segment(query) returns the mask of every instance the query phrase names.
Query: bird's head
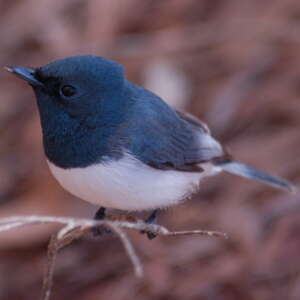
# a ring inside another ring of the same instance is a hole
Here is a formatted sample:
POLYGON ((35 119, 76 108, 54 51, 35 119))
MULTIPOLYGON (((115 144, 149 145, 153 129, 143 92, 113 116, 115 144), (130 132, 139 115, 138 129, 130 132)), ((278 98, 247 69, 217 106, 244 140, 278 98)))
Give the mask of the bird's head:
POLYGON ((29 83, 34 90, 36 95, 42 123, 43 129, 53 130, 58 125, 62 127, 67 126, 67 122, 85 124, 94 126, 109 119, 117 118, 123 91, 124 83, 124 76, 123 67, 119 64, 111 60, 96 56, 90 55, 81 55, 57 60, 39 68, 10 67, 6 67, 6 69, 29 83))

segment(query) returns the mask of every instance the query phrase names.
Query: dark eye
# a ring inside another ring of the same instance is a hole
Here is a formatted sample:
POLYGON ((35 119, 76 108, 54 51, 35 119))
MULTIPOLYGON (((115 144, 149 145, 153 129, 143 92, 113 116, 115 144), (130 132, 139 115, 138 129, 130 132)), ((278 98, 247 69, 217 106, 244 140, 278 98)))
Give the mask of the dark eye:
POLYGON ((63 96, 67 97, 71 97, 71 96, 75 95, 76 91, 76 90, 73 86, 69 85, 64 85, 63 87, 62 85, 61 92, 63 95, 63 96))

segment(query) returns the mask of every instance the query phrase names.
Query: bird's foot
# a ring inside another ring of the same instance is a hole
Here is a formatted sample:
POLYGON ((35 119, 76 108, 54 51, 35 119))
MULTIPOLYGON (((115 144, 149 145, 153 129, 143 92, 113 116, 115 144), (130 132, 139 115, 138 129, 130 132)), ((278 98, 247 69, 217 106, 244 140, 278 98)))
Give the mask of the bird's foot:
MULTIPOLYGON (((124 219, 124 215, 119 215, 107 216, 106 213, 106 208, 102 207, 100 207, 96 213, 94 217, 94 220, 103 220, 106 218, 111 219, 115 219, 116 217, 120 218, 123 217, 124 219)), ((103 225, 102 225, 95 227, 92 229, 92 233, 94 237, 102 236, 103 234, 112 233, 112 231, 103 225)), ((160 210, 156 209, 151 214, 144 222, 147 224, 155 224, 159 211, 160 210)), ((158 235, 155 233, 150 231, 144 230, 141 231, 142 234, 146 234, 149 240, 155 239, 154 238, 158 235)), ((126 218, 127 222, 129 217, 130 220, 130 218, 127 214, 126 218)), ((134 219, 130 221, 134 222, 136 220, 134 219)))
MULTIPOLYGON (((154 210, 151 214, 145 221, 146 224, 155 224, 156 221, 159 213, 159 209, 155 209, 157 210, 154 210)), ((142 230, 141 232, 142 234, 146 234, 149 240, 155 239, 154 238, 158 235, 155 233, 150 231, 142 230)))
MULTIPOLYGON (((94 237, 102 236, 102 235, 107 233, 111 233, 111 230, 107 228, 103 225, 99 225, 101 226, 94 227, 92 230, 92 233, 94 237)), ((101 220, 105 219, 106 215, 106 208, 104 207, 100 207, 96 213, 94 217, 94 220, 101 220)))

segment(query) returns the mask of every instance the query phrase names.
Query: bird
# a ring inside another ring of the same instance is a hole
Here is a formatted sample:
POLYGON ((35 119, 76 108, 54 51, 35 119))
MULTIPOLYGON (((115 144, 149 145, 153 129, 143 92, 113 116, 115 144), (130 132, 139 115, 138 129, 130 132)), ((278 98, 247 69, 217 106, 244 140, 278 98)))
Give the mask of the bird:
MULTIPOLYGON (((124 67, 115 61, 97 55, 79 55, 59 59, 37 68, 6 66, 6 70, 26 81, 33 89, 37 102, 41 125, 44 151, 50 171, 63 188, 72 194, 99 207, 94 219, 103 219, 106 215, 106 208, 122 210, 127 212, 148 210, 152 212, 145 222, 154 223, 160 210, 177 204, 187 199, 198 190, 203 183, 203 178, 217 174, 223 171, 254 180, 284 190, 295 191, 295 186, 286 180, 249 166, 234 159, 231 153, 216 139, 212 135, 207 125, 191 114, 177 110, 169 105, 156 94, 126 79, 124 67)), ((152 239, 156 236, 148 232, 148 238, 152 239)))

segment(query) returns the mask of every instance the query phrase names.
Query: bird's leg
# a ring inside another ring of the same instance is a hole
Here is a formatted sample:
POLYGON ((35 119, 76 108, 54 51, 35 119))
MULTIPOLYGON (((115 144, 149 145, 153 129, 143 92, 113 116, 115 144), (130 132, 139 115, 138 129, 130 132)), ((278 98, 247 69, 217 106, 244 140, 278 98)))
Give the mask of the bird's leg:
POLYGON ((104 207, 100 207, 97 211, 94 217, 94 220, 103 220, 105 218, 106 214, 106 208, 104 207))
MULTIPOLYGON (((156 222, 158 215, 160 211, 159 209, 155 209, 145 221, 146 224, 154 224, 156 222)), ((152 240, 153 239, 157 236, 155 233, 148 231, 141 231, 142 234, 147 234, 148 239, 152 240)))
POLYGON ((145 223, 150 224, 154 224, 156 221, 160 211, 159 209, 155 209, 145 221, 145 223))
MULTIPOLYGON (((94 236, 99 236, 103 234, 104 233, 108 233, 112 232, 108 229, 103 227, 103 225, 93 228, 92 232, 94 236)), ((106 215, 106 208, 104 207, 100 207, 97 211, 94 217, 94 220, 101 220, 105 219, 106 215)))

